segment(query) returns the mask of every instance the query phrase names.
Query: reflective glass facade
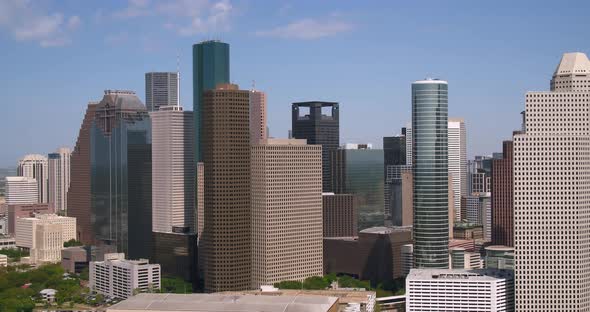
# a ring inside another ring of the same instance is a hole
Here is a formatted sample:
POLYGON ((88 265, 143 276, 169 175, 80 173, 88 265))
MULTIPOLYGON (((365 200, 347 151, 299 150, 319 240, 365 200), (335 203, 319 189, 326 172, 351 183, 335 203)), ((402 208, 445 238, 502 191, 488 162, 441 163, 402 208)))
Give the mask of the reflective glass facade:
POLYGON ((437 80, 416 81, 412 86, 412 150, 414 179, 414 263, 416 268, 448 268, 449 211, 448 189, 449 185, 448 168, 447 132, 448 122, 448 86, 446 82, 437 80))
POLYGON ((117 250, 126 254, 128 259, 149 258, 151 251, 151 225, 152 221, 151 202, 151 141, 150 120, 145 108, 134 95, 107 95, 98 106, 90 131, 91 195, 91 217, 96 243, 116 246, 117 250))
POLYGON ((201 124, 202 93, 207 90, 215 89, 218 84, 231 82, 230 81, 229 44, 218 41, 206 41, 193 45, 193 105, 195 132, 195 152, 196 162, 201 161, 202 157, 201 144, 201 133, 202 129, 201 124))

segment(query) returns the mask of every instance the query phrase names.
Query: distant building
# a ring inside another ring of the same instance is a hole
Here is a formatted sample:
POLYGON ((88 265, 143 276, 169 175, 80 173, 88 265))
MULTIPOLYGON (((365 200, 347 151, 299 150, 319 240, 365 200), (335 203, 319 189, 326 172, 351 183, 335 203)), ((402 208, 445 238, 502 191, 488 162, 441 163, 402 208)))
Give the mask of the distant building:
POLYGON ((495 270, 464 270, 458 269, 454 270, 444 269, 412 269, 406 280, 406 312, 439 311, 443 308, 449 311, 514 311, 514 275, 511 271, 495 270))
POLYGON ((38 264, 57 262, 61 261, 61 251, 65 242, 75 238, 76 220, 75 218, 59 216, 52 214, 47 214, 34 217, 17 218, 16 223, 15 232, 16 246, 30 250, 30 259, 31 263, 38 264))
POLYGON ((494 159, 492 163, 492 187, 491 191, 492 195, 492 244, 497 245, 514 246, 514 186, 513 173, 514 175, 513 145, 513 141, 503 141, 503 158, 499 159, 494 159))
POLYGON ((449 248, 450 255, 449 253, 450 269, 483 269, 483 262, 481 256, 478 252, 470 252, 465 250, 467 249, 460 247, 449 248))
POLYGON ((145 74, 145 98, 147 110, 151 112, 154 111, 158 111, 160 107, 177 105, 179 98, 179 74, 176 72, 149 72, 145 74))
POLYGON ((306 139, 309 145, 318 144, 322 146, 323 191, 341 193, 335 190, 331 185, 330 154, 332 150, 336 150, 339 145, 339 104, 334 102, 325 102, 314 101, 308 102, 292 103, 292 137, 298 139, 306 139))
POLYGON ((412 83, 412 143, 414 198, 413 196, 414 212, 413 234, 414 240, 414 259, 416 268, 448 268, 448 245, 450 228, 449 223, 449 215, 453 211, 449 206, 448 139, 448 82, 440 80, 427 79, 412 83))
POLYGON ((514 248, 506 246, 493 245, 485 248, 485 264, 486 268, 493 269, 501 269, 514 270, 515 265, 514 252, 514 248))
POLYGON ((454 232, 453 239, 466 239, 470 240, 479 239, 483 239, 484 235, 483 226, 479 224, 472 223, 466 222, 459 222, 454 224, 454 232))
POLYGON ((363 280, 370 280, 373 282, 385 281, 403 277, 404 271, 404 258, 402 258, 402 250, 403 246, 412 243, 412 231, 411 227, 375 227, 360 231, 358 237, 324 238, 324 273, 347 274, 363 280))
POLYGON ((60 148, 54 153, 48 154, 48 202, 52 207, 53 211, 67 213, 67 195, 70 185, 70 160, 71 150, 68 148, 60 148))
POLYGON ((327 296, 308 296, 296 295, 276 296, 225 294, 224 293, 206 294, 159 294, 152 293, 148 294, 141 294, 134 296, 107 308, 105 312, 132 312, 139 311, 168 312, 183 311, 200 312, 221 311, 244 312, 258 312, 262 311, 277 312, 334 312, 339 311, 339 298, 327 296))
POLYGON ((45 203, 39 203, 35 204, 24 204, 8 205, 7 212, 7 230, 8 234, 14 235, 16 226, 16 219, 24 217, 34 217, 39 214, 50 214, 55 212, 49 204, 45 203))
POLYGON ((252 288, 258 288, 263 285, 268 285, 287 280, 303 280, 309 277, 321 275, 323 270, 322 259, 322 192, 321 147, 317 145, 307 145, 305 140, 295 139, 268 139, 251 146, 251 198, 250 196, 252 219, 251 227, 252 261, 252 288))
POLYGON ((37 202, 42 203, 48 203, 48 161, 46 156, 35 154, 31 154, 25 156, 19 160, 17 168, 17 175, 23 177, 31 178, 36 180, 37 184, 38 194, 37 192, 38 198, 37 202))
POLYGON ((22 176, 16 177, 6 177, 6 205, 29 204, 34 204, 40 202, 38 194, 39 190, 37 181, 33 178, 26 177, 22 176))
MULTIPOLYGON (((0 267, 7 267, 8 265, 8 257, 6 255, 2 254, 0 254, 0 267)), ((0 249, 2 249, 1 247, 0 249)))
POLYGON ((0 236, 0 250, 3 249, 10 249, 17 248, 15 239, 14 237, 4 236, 0 236))
POLYGON ((138 292, 143 292, 152 291, 160 289, 161 283, 160 268, 160 264, 150 264, 147 259, 133 260, 125 260, 125 255, 121 253, 105 254, 105 261, 94 261, 90 262, 89 277, 89 285, 90 290, 104 295, 109 297, 123 299, 129 298, 138 292))
POLYGON ((66 272, 79 274, 85 269, 89 267, 89 256, 88 251, 85 247, 81 247, 73 247, 65 248, 61 250, 61 266, 66 272))
POLYGON ((7 216, 3 216, 1 217, 0 218, 0 235, 7 235, 8 233, 8 218, 7 216))
POLYGON ((462 198, 462 209, 465 213, 465 216, 464 220, 470 223, 481 225, 483 228, 484 235, 483 239, 487 241, 491 241, 492 235, 492 216, 491 197, 491 193, 472 193, 474 194, 462 198))
POLYGON ((323 221, 323 237, 342 237, 357 236, 358 230, 358 220, 357 203, 353 194, 346 194, 322 193, 323 221))
POLYGON ((383 150, 371 149, 366 149, 337 149, 330 152, 332 187, 335 193, 340 194, 351 194, 356 197, 358 205, 358 228, 360 230, 376 226, 383 226, 385 217, 384 214, 384 161, 383 150))
POLYGON ((408 275, 410 271, 413 267, 413 245, 411 244, 407 244, 402 246, 402 273, 404 277, 408 275))
POLYGON ((252 89, 250 92, 250 139, 252 144, 256 144, 267 139, 268 135, 267 118, 267 100, 266 93, 256 90, 252 89))
POLYGON ((461 201, 461 197, 467 195, 467 161, 466 144, 467 140, 465 123, 462 118, 449 118, 448 123, 448 170, 452 177, 452 188, 454 200, 453 204, 455 213, 455 220, 459 221, 461 217, 460 213, 461 201))

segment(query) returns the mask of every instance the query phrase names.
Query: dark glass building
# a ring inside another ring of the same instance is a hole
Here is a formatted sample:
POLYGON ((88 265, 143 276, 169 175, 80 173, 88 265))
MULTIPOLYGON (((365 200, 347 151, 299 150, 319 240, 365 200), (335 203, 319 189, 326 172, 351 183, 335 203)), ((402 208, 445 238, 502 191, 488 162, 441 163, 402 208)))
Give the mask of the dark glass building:
POLYGON ((513 141, 503 141, 503 158, 499 159, 493 159, 492 166, 492 184, 491 188, 492 198, 492 244, 514 247, 514 185, 513 176, 514 172, 513 149, 513 141))
POLYGON ((402 226, 403 213, 402 212, 403 205, 402 196, 402 172, 411 171, 410 166, 407 166, 406 157, 406 129, 402 127, 402 134, 397 136, 389 137, 383 137, 384 167, 385 190, 384 188, 385 219, 393 225, 402 226))
POLYGON ((230 83, 230 73, 229 44, 214 40, 208 40, 193 45, 193 108, 195 131, 195 153, 196 163, 202 160, 201 137, 202 125, 201 121, 202 103, 202 96, 204 91, 215 89, 218 84, 226 83, 230 83))
POLYGON ((384 225, 384 203, 383 150, 363 149, 337 149, 330 152, 330 161, 332 165, 332 184, 336 194, 351 194, 355 196, 356 202, 358 209, 358 229, 361 230, 371 227, 384 225))
POLYGON ((307 139, 307 144, 317 144, 322 145, 323 192, 329 192, 333 191, 331 184, 329 156, 330 158, 330 151, 338 149, 339 145, 339 104, 332 102, 320 102, 315 101, 311 102, 292 103, 292 137, 298 139, 307 139))
POLYGON ((448 85, 446 81, 428 79, 412 83, 412 142, 414 194, 413 198, 414 208, 414 267, 419 268, 436 268, 447 269, 449 265, 448 253, 449 231, 449 205, 448 142, 448 85))
POLYGON ((95 114, 90 131, 90 169, 91 217, 96 243, 115 246, 118 252, 126 253, 128 259, 149 258, 151 254, 151 229, 152 223, 151 198, 151 124, 146 108, 133 91, 115 91, 107 90, 101 102, 96 106, 95 114))

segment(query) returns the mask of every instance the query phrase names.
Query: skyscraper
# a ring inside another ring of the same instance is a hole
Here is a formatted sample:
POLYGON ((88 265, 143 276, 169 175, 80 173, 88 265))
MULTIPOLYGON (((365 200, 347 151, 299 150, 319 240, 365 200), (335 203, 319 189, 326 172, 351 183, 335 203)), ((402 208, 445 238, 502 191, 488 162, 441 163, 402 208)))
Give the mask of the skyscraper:
POLYGON ((590 179, 590 161, 588 149, 590 142, 590 62, 584 53, 565 53, 552 77, 550 91, 526 92, 525 132, 514 134, 514 228, 516 289, 516 311, 590 311, 590 272, 588 268, 590 256, 590 203, 588 199, 590 179))
POLYGON ((183 278, 188 281, 196 282, 197 272, 197 253, 195 203, 195 173, 193 137, 194 133, 194 120, 192 111, 183 111, 182 107, 174 105, 160 107, 158 111, 151 112, 152 131, 152 201, 153 261, 160 264, 164 274, 183 278))
POLYGON ((229 44, 214 40, 208 40, 193 45, 193 109, 195 133, 194 139, 195 141, 195 158, 196 162, 201 161, 203 152, 201 148, 202 142, 201 130, 202 131, 201 115, 203 99, 203 94, 205 91, 215 89, 217 85, 230 82, 230 71, 229 44))
POLYGON ((95 244, 95 237, 91 217, 91 144, 90 133, 94 120, 96 108, 98 104, 97 102, 90 102, 87 107, 79 132, 75 147, 71 155, 70 164, 71 177, 69 190, 67 194, 67 206, 68 216, 75 217, 77 221, 76 223, 77 227, 76 237, 83 243, 89 245, 95 244))
POLYGON ((251 285, 251 248, 250 170, 249 100, 250 92, 246 90, 239 90, 237 85, 221 84, 217 88, 204 92, 201 110, 202 130, 202 145, 204 169, 204 224, 202 244, 204 245, 205 291, 212 292, 249 289, 251 285))
POLYGON ((407 165, 406 138, 406 128, 402 128, 402 134, 397 136, 383 138, 385 186, 384 192, 385 208, 385 212, 386 220, 390 221, 392 225, 398 226, 407 225, 411 225, 403 223, 404 215, 406 220, 413 215, 409 213, 402 208, 408 207, 409 199, 406 195, 404 206, 403 185, 403 180, 402 176, 404 172, 411 172, 411 166, 407 165))
POLYGON ((151 126, 147 110, 134 92, 121 90, 106 90, 103 98, 97 105, 90 131, 90 165, 91 217, 96 243, 116 246, 118 252, 123 252, 133 259, 147 258, 151 255, 152 201, 151 126))
POLYGON ((513 159, 513 141, 503 141, 503 159, 493 159, 492 166, 492 188, 491 192, 492 196, 492 245, 502 245, 512 247, 514 246, 514 209, 513 159))
POLYGON ((70 160, 71 150, 68 148, 60 148, 54 153, 48 154, 48 201, 54 211, 59 212, 67 212, 67 195, 70 184, 70 160))
POLYGON ((330 164, 329 160, 331 151, 339 148, 339 104, 332 102, 319 102, 316 101, 312 102, 292 103, 292 137, 298 139, 306 139, 309 144, 317 144, 322 145, 323 191, 328 192, 333 191, 331 184, 330 168, 330 164))
POLYGON ((264 92, 252 89, 250 92, 250 137, 252 144, 263 141, 267 138, 268 133, 267 132, 267 120, 266 116, 267 112, 267 102, 266 95, 264 92))
POLYGON ((448 160, 448 86, 447 81, 428 79, 414 82, 412 86, 412 139, 414 198, 413 196, 414 210, 414 259, 416 268, 448 268, 449 214, 448 189, 449 185, 448 160))
POLYGON ((306 278, 323 275, 323 251, 322 194, 321 145, 306 145, 305 140, 291 139, 269 139, 251 147, 251 154, 252 256, 252 288, 256 289, 263 285, 268 285, 287 280, 298 280, 302 281, 306 278))
POLYGON ((452 176, 452 190, 454 197, 454 204, 455 220, 459 221, 461 217, 460 213, 461 203, 461 197, 467 195, 467 167, 466 144, 466 130, 464 120, 460 118, 449 118, 448 125, 448 164, 449 172, 452 176))
POLYGON ((34 154, 24 156, 18 163, 17 170, 17 175, 35 179, 38 185, 38 203, 48 203, 48 188, 47 157, 42 155, 34 154))
POLYGON ((6 205, 30 204, 38 203, 38 183, 34 178, 24 177, 18 176, 20 177, 6 177, 6 205))
POLYGON ((177 72, 149 72, 145 74, 146 107, 148 111, 157 111, 160 107, 164 106, 177 105, 179 97, 178 90, 179 92, 179 77, 177 72))

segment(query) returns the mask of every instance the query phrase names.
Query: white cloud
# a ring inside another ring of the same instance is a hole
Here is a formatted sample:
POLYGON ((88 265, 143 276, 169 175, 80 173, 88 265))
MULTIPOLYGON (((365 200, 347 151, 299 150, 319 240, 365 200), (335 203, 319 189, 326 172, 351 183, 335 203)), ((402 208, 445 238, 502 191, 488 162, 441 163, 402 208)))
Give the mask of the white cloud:
POLYGON ((307 18, 282 26, 277 27, 269 30, 263 30, 255 32, 255 36, 272 37, 291 39, 312 40, 335 35, 341 33, 350 31, 354 29, 354 25, 348 22, 331 18, 324 20, 320 20, 307 18))
POLYGON ((152 5, 148 0, 129 0, 127 7, 120 11, 115 12, 114 16, 118 18, 134 18, 144 16, 155 16, 167 18, 163 25, 166 29, 174 31, 178 34, 184 36, 189 36, 204 33, 225 31, 229 30, 230 21, 230 17, 234 10, 232 5, 229 0, 219 0, 215 1, 205 0, 171 0, 158 3, 152 5))
POLYGON ((24 0, 0 0, 0 28, 8 32, 18 41, 33 41, 38 42, 41 47, 53 47, 66 45, 71 43, 70 34, 74 30, 80 25, 81 21, 78 16, 71 16, 66 20, 61 12, 53 13, 48 13, 35 6, 35 2, 24 0))

